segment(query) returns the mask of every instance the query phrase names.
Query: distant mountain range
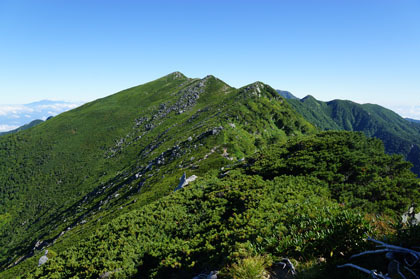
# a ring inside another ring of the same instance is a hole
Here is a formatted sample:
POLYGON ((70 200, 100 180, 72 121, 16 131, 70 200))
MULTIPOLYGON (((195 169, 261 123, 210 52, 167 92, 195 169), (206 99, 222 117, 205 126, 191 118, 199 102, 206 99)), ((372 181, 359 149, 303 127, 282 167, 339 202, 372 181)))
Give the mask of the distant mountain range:
POLYGON ((57 101, 48 100, 44 100, 36 102, 20 105, 0 105, 0 132, 4 132, 13 130, 18 128, 29 123, 34 120, 46 120, 50 116, 54 116, 63 112, 77 107, 81 105, 81 101, 77 103, 75 102, 57 101))
POLYGON ((283 98, 290 99, 300 99, 298 98, 291 93, 292 92, 280 90, 276 90, 283 98))
POLYGON ((418 123, 420 123, 420 120, 409 118, 404 118, 407 120, 411 122, 418 123))
POLYGON ((384 143, 386 152, 392 154, 401 154, 414 165, 412 170, 418 175, 420 175, 420 120, 404 119, 396 113, 379 105, 369 104, 360 104, 345 100, 335 100, 327 102, 320 101, 309 95, 301 99, 288 98, 287 100, 291 106, 307 120, 320 129, 325 130, 337 130, 358 131, 363 132, 366 136, 380 138, 384 143))
POLYGON ((43 120, 37 119, 38 120, 34 120, 29 123, 17 128, 17 129, 12 130, 5 132, 0 132, 0 136, 3 135, 14 133, 28 129, 37 125, 44 122, 43 120))

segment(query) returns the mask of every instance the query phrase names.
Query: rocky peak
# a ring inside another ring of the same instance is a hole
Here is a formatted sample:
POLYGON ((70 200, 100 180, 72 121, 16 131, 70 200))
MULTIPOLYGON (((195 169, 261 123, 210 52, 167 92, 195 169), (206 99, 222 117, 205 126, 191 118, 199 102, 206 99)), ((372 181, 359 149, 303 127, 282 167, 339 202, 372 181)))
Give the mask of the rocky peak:
POLYGON ((266 86, 266 85, 261 82, 257 81, 242 88, 242 90, 246 93, 250 93, 251 95, 255 95, 260 97, 262 92, 263 92, 266 86))
POLYGON ((186 77, 185 75, 178 71, 176 71, 174 72, 169 74, 165 77, 176 79, 185 79, 186 77))
POLYGON ((204 80, 217 79, 215 76, 212 75, 208 75, 201 80, 204 80))
POLYGON ((195 84, 195 87, 200 88, 205 87, 207 83, 211 80, 215 80, 216 78, 212 75, 207 75, 207 76, 200 80, 195 84))

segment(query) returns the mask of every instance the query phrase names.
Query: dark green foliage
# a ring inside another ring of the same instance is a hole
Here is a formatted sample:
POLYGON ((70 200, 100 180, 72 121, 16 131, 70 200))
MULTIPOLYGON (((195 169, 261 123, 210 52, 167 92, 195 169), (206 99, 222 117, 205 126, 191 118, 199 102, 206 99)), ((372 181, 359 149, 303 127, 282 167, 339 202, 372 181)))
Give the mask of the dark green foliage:
POLYGON ((293 175, 314 176, 321 180, 326 182, 334 199, 351 207, 361 207, 370 212, 384 212, 391 209, 388 213, 397 212, 401 213, 409 207, 411 203, 420 201, 420 197, 418 192, 419 184, 414 174, 409 171, 410 164, 404 161, 400 155, 385 156, 382 143, 376 139, 368 139, 360 133, 348 132, 325 132, 311 136, 293 138, 284 146, 273 145, 263 152, 255 157, 256 162, 247 168, 249 173, 259 173, 267 179, 280 175, 293 175))
POLYGON ((409 161, 413 163, 412 171, 420 176, 420 124, 408 121, 392 111, 377 105, 369 104, 361 105, 350 101, 338 100, 327 102, 318 101, 310 95, 300 100, 292 99, 287 100, 289 104, 307 120, 322 130, 337 130, 360 131, 369 137, 373 137, 381 139, 384 143, 386 152, 390 154, 401 154, 409 161))
POLYGON ((361 216, 349 210, 345 210, 328 199, 328 189, 315 179, 307 179, 303 177, 279 177, 270 182, 264 181, 261 177, 244 175, 237 171, 232 171, 221 180, 211 176, 192 186, 145 207, 141 210, 124 215, 96 231, 93 236, 81 244, 62 253, 26 278, 65 278, 75 276, 79 278, 96 278, 106 272, 114 272, 115 278, 134 278, 138 276, 152 278, 185 278, 213 268, 219 268, 234 262, 239 255, 242 246, 260 253, 269 253, 275 258, 286 256, 292 256, 300 259, 318 257, 330 257, 332 251, 339 251, 346 254, 351 253, 357 243, 369 229, 361 216))
POLYGON ((210 172, 203 178, 186 188, 142 208, 121 216, 95 231, 88 239, 61 253, 41 268, 30 274, 27 278, 65 278, 73 276, 80 278, 95 278, 110 271, 116 278, 135 278, 140 276, 148 278, 187 278, 207 270, 224 269, 235 265, 245 255, 268 255, 273 260, 290 257, 302 262, 324 257, 332 262, 341 261, 361 249, 362 240, 371 229, 365 218, 351 207, 362 207, 366 213, 381 209, 386 212, 402 211, 410 201, 418 199, 418 188, 410 187, 411 183, 418 183, 413 174, 409 172, 409 164, 403 162, 400 157, 385 155, 380 141, 367 138, 360 133, 342 132, 325 132, 311 136, 303 136, 291 139, 285 144, 272 145, 260 152, 247 162, 221 172, 210 172), (394 191, 392 197, 384 196, 375 199, 369 194, 363 195, 355 188, 359 183, 370 191, 394 191), (392 183, 377 183, 381 176, 393 175, 392 180, 407 182, 406 192, 396 189, 392 183), (343 205, 334 200, 348 198, 343 205))

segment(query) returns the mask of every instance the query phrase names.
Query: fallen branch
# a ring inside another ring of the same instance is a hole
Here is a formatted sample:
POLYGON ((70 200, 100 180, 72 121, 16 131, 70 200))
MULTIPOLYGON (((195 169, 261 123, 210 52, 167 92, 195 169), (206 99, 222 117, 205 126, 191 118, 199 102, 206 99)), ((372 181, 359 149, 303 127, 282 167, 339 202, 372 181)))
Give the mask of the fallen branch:
POLYGON ((386 258, 390 261, 388 265, 388 273, 385 274, 379 273, 375 270, 370 270, 359 266, 354 264, 348 263, 343 265, 337 266, 338 268, 349 267, 357 269, 365 273, 369 274, 371 278, 390 279, 394 278, 394 276, 398 276, 401 278, 406 279, 406 277, 401 271, 401 267, 402 267, 417 279, 420 279, 419 275, 411 269, 414 265, 418 264, 420 260, 420 252, 410 249, 388 244, 384 242, 380 241, 370 238, 366 239, 380 245, 376 246, 382 249, 365 251, 351 256, 350 259, 351 259, 365 255, 374 254, 385 253, 386 258), (403 259, 402 262, 398 259, 403 259))

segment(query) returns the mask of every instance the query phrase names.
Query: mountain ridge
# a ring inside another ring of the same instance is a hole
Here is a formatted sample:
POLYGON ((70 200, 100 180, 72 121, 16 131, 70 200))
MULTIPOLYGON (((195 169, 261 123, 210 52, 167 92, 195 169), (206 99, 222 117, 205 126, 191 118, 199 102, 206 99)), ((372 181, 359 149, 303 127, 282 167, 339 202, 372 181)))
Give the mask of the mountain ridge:
POLYGON ((420 120, 416 119, 409 118, 405 118, 406 120, 411 122, 420 123, 420 120))
POLYGON ((231 271, 244 260, 259 254, 274 260, 287 256, 306 264, 308 258, 332 258, 331 251, 340 251, 346 255, 360 248, 363 237, 371 230, 363 216, 380 212, 391 217, 402 213, 410 203, 419 201, 418 182, 401 157, 386 155, 381 142, 358 133, 339 131, 320 132, 301 115, 273 88, 259 81, 236 89, 210 74, 203 78, 188 78, 177 71, 156 80, 118 92, 63 113, 30 129, 0 137, 0 201, 0 257, 2 278, 96 278, 100 277, 135 278, 140 276, 150 278, 187 278, 211 270, 220 270, 220 278, 230 278, 231 271), (175 192, 182 177, 195 177, 195 181, 175 192), (47 262, 38 268, 38 259, 49 250, 47 262))
MULTIPOLYGON (((20 238, 19 251, 16 256, 36 244, 41 239, 52 241, 69 227, 78 226, 84 219, 84 213, 95 211, 100 207, 96 199, 110 200, 108 204, 119 204, 122 197, 129 197, 140 191, 145 191, 142 203, 159 198, 165 193, 172 192, 185 167, 199 175, 211 166, 238 160, 246 154, 255 151, 254 139, 258 136, 260 144, 274 136, 285 141, 287 135, 300 129, 309 131, 313 128, 283 102, 277 102, 281 99, 272 88, 259 81, 236 90, 213 76, 207 76, 202 79, 190 79, 176 72, 151 82, 121 91, 108 97, 91 102, 57 116, 28 130, 16 134, 6 135, 0 138, 0 150, 7 154, 21 150, 13 158, 2 156, 1 182, 8 186, 10 179, 5 168, 14 168, 13 186, 3 194, 2 210, 16 208, 22 199, 29 205, 36 205, 36 212, 29 206, 19 215, 11 216, 3 226, 15 226, 20 238), (180 160, 186 156, 187 149, 181 147, 190 146, 195 142, 194 152, 207 159, 180 160), (44 195, 34 194, 26 181, 30 174, 38 188, 43 189, 44 195), (256 130, 252 115, 258 116, 258 125, 263 125, 268 132, 249 134, 256 130), (36 235, 25 231, 29 224, 38 230, 36 235), (158 181, 160 185, 148 194, 148 186, 158 181), (90 204, 89 209, 78 211, 86 203, 90 204), (233 138, 238 137, 235 145, 227 143, 233 138), (158 176, 170 176, 161 182, 158 176), (17 166, 22 163, 27 167, 23 170, 17 166), (236 113, 225 104, 230 102, 236 113), (37 221, 38 213, 45 217, 37 221), (261 114, 262 109, 273 112, 261 114), (65 218, 70 226, 61 223, 65 218), (53 228, 57 233, 47 232, 53 228), (25 194, 19 187, 27 189, 25 194), (29 154, 33 154, 28 158, 23 152, 29 154), (227 151, 222 151, 221 143, 227 151), (62 193, 58 194, 57 185, 62 193), (286 119, 283 115, 288 115, 290 119, 286 119), (189 136, 183 137, 183 132, 189 136), (145 175, 153 174, 150 178, 145 175)), ((16 245, 11 234, 1 237, 12 247, 16 245)), ((3 258, 9 252, 4 244, 3 258)))
POLYGON ((276 90, 280 95, 286 99, 299 99, 291 93, 292 92, 281 90, 276 90))

